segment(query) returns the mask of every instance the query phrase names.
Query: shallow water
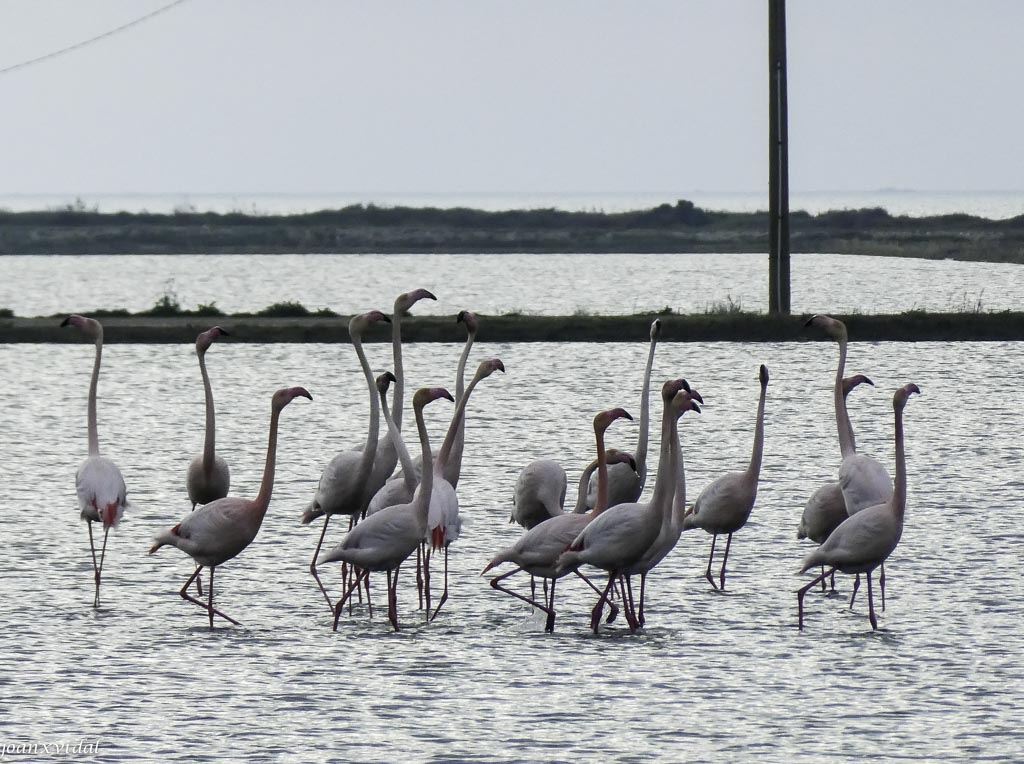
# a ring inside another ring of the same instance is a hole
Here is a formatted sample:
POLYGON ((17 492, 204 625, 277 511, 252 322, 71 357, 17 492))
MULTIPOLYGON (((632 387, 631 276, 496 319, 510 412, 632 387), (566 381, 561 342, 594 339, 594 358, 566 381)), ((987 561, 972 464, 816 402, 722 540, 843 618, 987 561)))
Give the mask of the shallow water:
MULTIPOLYGON (((1021 343, 852 343, 847 370, 868 372, 878 388, 858 388, 849 402, 860 449, 893 467, 891 394, 906 381, 922 386, 905 411, 910 504, 903 539, 887 564, 887 606, 876 633, 869 626, 863 589, 852 612, 845 604, 851 581, 842 577, 839 598, 809 595, 806 630, 796 629, 795 572, 808 548, 795 534, 804 501, 838 466, 831 393, 834 344, 662 344, 655 360, 654 384, 682 374, 705 396, 704 414, 683 416, 681 428, 690 497, 721 471, 743 467, 750 455, 759 362, 771 368, 761 489, 750 523, 733 540, 726 595, 713 593, 703 577, 710 537, 689 532, 649 579, 648 628, 630 635, 621 620, 595 636, 587 629, 592 598, 577 580, 559 582, 556 632, 544 634, 542 616, 491 589, 479 573, 493 553, 520 534, 507 522, 515 474, 529 460, 547 455, 563 461, 572 483, 593 452, 591 420, 595 411, 624 404, 637 417, 645 345, 547 344, 478 345, 472 358, 502 357, 508 372, 483 381, 472 397, 460 498, 466 528, 451 550, 451 599, 434 623, 421 624, 409 567, 402 569, 400 633, 391 632, 381 610, 342 618, 338 633, 307 569, 319 529, 297 523, 327 459, 365 438, 368 393, 348 345, 215 345, 207 356, 217 401, 219 450, 232 466, 232 495, 255 496, 263 462, 269 396, 279 386, 304 384, 316 400, 297 400, 282 413, 275 494, 259 537, 242 555, 217 569, 218 606, 243 623, 209 630, 203 612, 177 595, 193 564, 173 547, 147 556, 153 535, 186 515, 185 468, 202 443, 202 392, 191 347, 118 345, 105 348, 99 405, 100 448, 122 467, 133 506, 109 542, 101 608, 94 611, 87 535, 75 509, 74 470, 86 452, 85 411, 91 346, 0 345, 0 379, 13 400, 0 426, 7 603, 0 613, 0 737, 5 743, 99 740, 99 760, 330 759, 378 761, 527 760, 717 761, 743 759, 1016 759, 1021 751, 1017 713, 1023 702, 1020 553, 1022 407, 1017 374, 1024 360, 1021 343)), ((407 386, 453 384, 456 345, 411 345, 406 349, 407 386)), ((634 447, 638 425, 618 421, 608 432, 609 445, 634 447)), ((427 410, 435 444, 452 408, 439 401, 427 410)), ((388 347, 367 348, 375 371, 390 367, 388 347)), ((326 576, 336 597, 340 584, 336 566, 326 576)))

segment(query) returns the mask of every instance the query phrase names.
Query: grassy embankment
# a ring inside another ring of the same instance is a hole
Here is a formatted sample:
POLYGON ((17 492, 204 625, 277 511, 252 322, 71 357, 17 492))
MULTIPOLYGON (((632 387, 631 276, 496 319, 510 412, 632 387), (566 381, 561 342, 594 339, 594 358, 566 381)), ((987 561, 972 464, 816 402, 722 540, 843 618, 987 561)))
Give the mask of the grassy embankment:
MULTIPOLYGON (((142 213, 99 213, 79 206, 43 212, 0 213, 0 254, 356 253, 659 252, 766 252, 765 214, 705 211, 684 200, 642 211, 611 213, 544 210, 489 212, 468 209, 390 208, 357 205, 336 210, 288 216, 181 212, 170 215, 142 213)), ((893 217, 880 208, 791 215, 792 252, 820 252, 1024 263, 1024 216, 996 221, 961 214, 929 218, 893 217)), ((803 318, 748 313, 731 304, 701 314, 583 315, 556 317, 508 315, 482 317, 479 341, 631 341, 645 337, 652 317, 661 315, 665 341, 787 341, 807 338, 801 330, 803 318)), ((133 316, 120 309, 90 314, 103 320, 108 342, 192 342, 198 332, 217 322, 232 332, 235 342, 347 342, 347 319, 324 310, 313 313, 294 303, 277 304, 254 315, 225 316, 212 305, 188 312, 171 296, 165 296, 150 310, 133 316)), ((896 315, 842 315, 856 340, 1024 340, 1024 312, 989 313, 968 305, 962 312, 939 314, 914 311, 896 315)), ((19 318, 0 308, 0 342, 69 342, 71 334, 59 330, 59 318, 19 318)), ((403 336, 409 341, 462 341, 462 333, 451 317, 416 317, 404 323, 403 336)), ((368 341, 387 339, 383 332, 368 341)))

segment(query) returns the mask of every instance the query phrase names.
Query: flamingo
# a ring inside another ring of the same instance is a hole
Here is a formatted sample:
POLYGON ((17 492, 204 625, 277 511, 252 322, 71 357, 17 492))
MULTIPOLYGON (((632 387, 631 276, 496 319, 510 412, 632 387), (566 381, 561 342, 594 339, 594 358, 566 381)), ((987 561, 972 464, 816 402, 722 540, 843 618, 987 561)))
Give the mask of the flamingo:
MULTIPOLYGON (((598 492, 594 506, 588 513, 567 513, 558 515, 537 524, 528 530, 511 546, 498 552, 483 570, 481 575, 506 562, 513 562, 517 567, 513 570, 490 579, 490 585, 547 613, 545 631, 553 633, 556 614, 554 609, 555 581, 570 571, 559 572, 555 569, 558 558, 589 523, 604 512, 608 505, 608 463, 635 463, 631 454, 611 449, 606 452, 604 444, 605 431, 618 418, 633 419, 622 407, 597 413, 593 423, 598 457, 588 466, 580 480, 580 495, 583 499, 590 476, 596 468, 598 476, 598 492), (501 582, 524 570, 532 576, 551 580, 550 596, 546 596, 544 605, 501 585, 501 582)), ((572 570, 600 595, 601 591, 585 576, 576 569, 572 570)))
POLYGON ((557 461, 550 459, 538 459, 527 464, 518 475, 513 496, 513 507, 509 522, 517 522, 528 530, 549 519, 562 514, 567 488, 567 477, 565 471, 557 461))
MULTIPOLYGON (((838 479, 848 516, 863 509, 890 500, 893 492, 893 482, 885 467, 874 458, 857 452, 843 394, 843 383, 848 341, 847 330, 843 322, 825 315, 814 315, 804 325, 819 327, 839 345, 839 357, 834 388, 834 396, 842 461, 839 468, 838 479)), ((880 570, 879 581, 883 610, 885 601, 885 573, 883 564, 880 570)), ((850 605, 851 609, 859 586, 859 576, 855 579, 850 605)))
POLYGON ((259 492, 254 500, 232 497, 220 498, 194 510, 175 526, 157 536, 149 552, 153 554, 164 545, 176 546, 195 560, 198 566, 179 592, 181 597, 207 610, 211 630, 215 614, 235 625, 240 623, 213 607, 215 568, 236 556, 252 543, 258 533, 270 503, 274 482, 278 425, 281 412, 291 401, 300 396, 312 400, 310 393, 302 387, 278 389, 271 398, 271 413, 266 460, 259 492), (208 600, 205 604, 188 593, 189 586, 200 576, 203 567, 208 567, 210 572, 208 600))
POLYGON ((379 414, 378 394, 374 379, 362 345, 362 335, 372 325, 378 322, 390 323, 390 319, 380 311, 372 311, 352 317, 349 323, 349 333, 369 389, 371 406, 368 436, 362 449, 345 451, 335 456, 324 469, 313 500, 300 519, 303 524, 308 524, 318 517, 324 515, 324 524, 310 566, 310 571, 333 613, 333 604, 317 572, 317 561, 331 516, 336 514, 347 515, 354 520, 365 510, 368 500, 373 494, 369 484, 378 440, 379 414))
POLYGON ((80 517, 86 521, 94 570, 95 593, 93 607, 98 609, 100 602, 99 594, 103 564, 109 529, 118 525, 128 504, 126 496, 126 487, 121 471, 113 461, 100 455, 97 425, 97 391, 103 344, 103 328, 99 321, 73 313, 62 321, 61 326, 72 326, 80 331, 95 344, 95 355, 87 401, 88 441, 88 455, 76 471, 76 488, 80 509, 80 517), (92 522, 102 522, 104 530, 103 542, 98 562, 92 531, 92 522))
MULTIPOLYGON (((640 599, 637 611, 637 622, 642 627, 645 623, 644 611, 646 582, 646 577, 672 550, 677 544, 682 532, 683 520, 687 511, 684 462, 678 433, 678 418, 687 410, 692 410, 699 414, 701 411, 697 403, 703 403, 703 399, 697 390, 690 390, 691 406, 680 407, 671 423, 670 440, 670 474, 676 475, 676 484, 671 507, 666 507, 658 537, 634 569, 640 573, 640 599)), ((683 395, 684 391, 676 395, 683 395)))
POLYGON ((196 351, 204 387, 206 427, 203 453, 193 459, 188 468, 186 480, 187 491, 193 511, 198 504, 205 504, 228 495, 230 482, 230 472, 226 461, 215 452, 215 413, 212 390, 205 362, 205 355, 211 344, 221 336, 229 336, 228 332, 217 325, 197 336, 196 351))
MULTIPOLYGON (((665 504, 671 503, 674 490, 674 477, 668 469, 660 468, 650 502, 621 504, 610 508, 589 523, 558 558, 556 564, 556 573, 560 575, 587 564, 604 569, 609 573, 608 582, 591 614, 591 627, 597 634, 602 610, 609 597, 616 579, 640 560, 659 535, 665 504)), ((689 387, 684 379, 666 381, 662 388, 664 408, 661 430, 660 465, 668 465, 671 421, 676 393, 689 387)), ((626 606, 626 615, 631 631, 635 631, 639 626, 625 590, 623 596, 626 606)), ((691 406, 691 399, 687 395, 678 405, 691 406)))
POLYGON ((381 412, 385 420, 388 432, 395 446, 401 468, 399 477, 389 480, 374 495, 367 507, 365 516, 368 517, 388 507, 412 501, 419 479, 419 472, 413 467, 413 461, 388 405, 386 394, 391 384, 397 380, 393 372, 387 371, 377 377, 376 384, 379 393, 381 412))
MULTIPOLYGON (((394 302, 391 320, 392 330, 392 346, 395 382, 392 414, 399 431, 402 427, 404 403, 404 370, 401 334, 401 321, 416 303, 423 299, 437 300, 434 294, 422 287, 399 295, 394 302)), ((366 502, 388 480, 395 468, 398 459, 396 447, 389 434, 385 434, 377 443, 369 484, 374 487, 367 497, 366 502)))
MULTIPOLYGON (((893 398, 895 430, 896 472, 893 495, 887 500, 852 515, 835 529, 822 544, 805 557, 800 573, 819 565, 848 574, 866 573, 868 585, 869 619, 873 629, 877 629, 877 620, 873 606, 871 572, 885 561, 896 547, 902 535, 906 510, 907 481, 903 425, 903 411, 910 395, 922 392, 916 384, 910 383, 896 389, 893 398)), ((832 572, 824 571, 798 590, 798 628, 803 629, 803 599, 808 590, 832 572)))
POLYGON ((424 406, 440 398, 455 400, 445 388, 421 388, 413 395, 413 408, 416 420, 424 466, 423 477, 413 502, 392 506, 367 517, 352 529, 338 545, 321 557, 320 564, 341 560, 356 567, 358 571, 356 578, 333 608, 334 622, 333 627, 336 632, 343 605, 363 578, 368 578, 370 572, 386 571, 388 580, 388 617, 395 631, 399 629, 397 614, 397 575, 399 566, 418 547, 427 531, 427 520, 434 477, 433 461, 423 413, 424 406))
MULTIPOLYGON (((847 512, 839 481, 831 481, 819 487, 807 501, 797 531, 798 540, 809 538, 816 543, 821 544, 835 528, 849 516, 847 512)), ((863 374, 853 375, 842 380, 844 405, 841 412, 837 412, 837 424, 840 430, 846 432, 849 443, 855 443, 854 433, 847 412, 845 401, 851 391, 861 384, 866 383, 873 386, 873 382, 863 374)), ((834 576, 831 584, 834 592, 834 576)))
MULTIPOLYGON (((638 441, 634 456, 636 471, 623 464, 617 465, 609 468, 609 505, 614 506, 618 504, 638 501, 645 485, 647 476, 647 463, 649 432, 650 390, 650 382, 656 346, 661 332, 661 320, 655 319, 650 326, 650 346, 642 386, 638 441)), ((591 506, 596 497, 596 479, 591 477, 586 506, 591 506)))
MULTIPOLYGON (((465 324, 467 332, 467 338, 457 366, 455 399, 457 406, 462 400, 465 393, 464 376, 469 354, 474 343, 479 326, 479 320, 474 312, 467 310, 461 310, 456 317, 456 322, 465 324)), ((442 465, 444 477, 453 487, 457 489, 460 476, 465 444, 465 420, 463 417, 460 425, 455 433, 449 452, 442 465)))
POLYGON ((724 590, 726 565, 733 534, 741 529, 748 520, 755 503, 763 452, 764 432, 764 413, 769 374, 766 366, 761 365, 759 371, 760 393, 756 419, 753 448, 750 462, 744 471, 727 473, 714 480, 702 490, 693 506, 683 518, 682 531, 700 527, 713 536, 705 577, 716 591, 724 590), (714 555, 715 543, 719 534, 728 534, 726 547, 722 560, 718 585, 716 585, 711 570, 714 555))
POLYGON ((444 549, 444 588, 440 599, 430 619, 434 619, 448 599, 448 551, 451 544, 459 538, 462 523, 459 513, 459 504, 454 486, 445 478, 444 474, 457 434, 464 426, 465 411, 471 394, 478 383, 497 371, 506 372, 501 359, 489 359, 480 363, 477 370, 456 407, 453 418, 439 452, 437 460, 433 461, 434 478, 430 501, 427 534, 423 540, 431 545, 424 557, 424 574, 427 597, 427 607, 429 612, 429 558, 433 552, 444 549))

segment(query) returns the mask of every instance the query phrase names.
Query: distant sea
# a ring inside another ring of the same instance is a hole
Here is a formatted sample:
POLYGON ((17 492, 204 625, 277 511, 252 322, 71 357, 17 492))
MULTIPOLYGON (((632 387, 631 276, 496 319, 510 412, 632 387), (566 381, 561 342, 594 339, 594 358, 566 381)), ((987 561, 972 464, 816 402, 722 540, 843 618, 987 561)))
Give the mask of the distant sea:
MULTIPOLYGON (((570 211, 618 212, 647 209, 684 198, 707 210, 746 212, 768 210, 767 192, 741 192, 667 191, 663 192, 555 193, 440 193, 352 192, 297 194, 263 193, 194 193, 126 194, 92 193, 0 194, 0 209, 18 212, 78 206, 103 212, 119 211, 165 213, 184 211, 240 212, 261 215, 292 214, 339 208, 355 204, 445 208, 464 207, 495 211, 515 209, 537 209, 552 208, 570 211)), ((929 191, 883 189, 870 191, 820 191, 791 193, 790 208, 815 214, 830 210, 882 207, 893 215, 924 216, 963 213, 993 219, 1005 219, 1024 214, 1024 191, 929 191)))

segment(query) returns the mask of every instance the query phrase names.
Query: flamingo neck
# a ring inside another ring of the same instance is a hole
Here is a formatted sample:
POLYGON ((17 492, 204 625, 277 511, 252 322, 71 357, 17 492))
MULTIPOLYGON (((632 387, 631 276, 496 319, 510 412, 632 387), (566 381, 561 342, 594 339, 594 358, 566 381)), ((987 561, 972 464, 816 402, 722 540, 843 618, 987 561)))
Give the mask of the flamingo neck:
POLYGON ((674 474, 678 474, 678 481, 676 485, 672 503, 671 524, 674 528, 681 528, 683 518, 686 511, 686 497, 685 468, 678 427, 678 419, 674 419, 671 428, 671 443, 674 474))
POLYGON ((834 403, 836 418, 837 429, 842 459, 856 452, 852 428, 850 422, 846 405, 846 400, 843 389, 843 380, 847 355, 847 340, 845 336, 841 336, 839 340, 839 359, 834 387, 834 403))
POLYGON ((261 519, 267 511, 272 495, 276 462, 276 449, 280 409, 272 408, 269 432, 267 452, 264 470, 259 492, 254 502, 255 507, 261 519))
POLYGON ((903 424, 903 410, 898 408, 895 412, 895 439, 896 461, 894 484, 894 493, 892 501, 895 513, 901 524, 906 511, 907 481, 903 424))
POLYGON ((396 304, 392 319, 392 337, 394 373, 396 380, 394 385, 392 414, 396 427, 401 431, 403 419, 404 399, 404 371, 401 334, 401 311, 396 304))
POLYGON ((89 456, 99 456, 99 448, 97 418, 97 393, 102 351, 102 336, 96 342, 96 349, 88 396, 87 409, 88 437, 88 450, 89 456))
POLYGON ((641 408, 639 425, 640 431, 636 450, 634 454, 637 472, 642 487, 646 482, 648 446, 649 446, 650 382, 657 341, 656 337, 651 339, 648 357, 646 365, 642 389, 641 408))
POLYGON ((591 519, 597 516, 607 508, 608 502, 608 468, 605 450, 604 428, 600 427, 595 430, 595 437, 597 449, 597 459, 598 487, 595 502, 590 514, 591 519))
POLYGON ((671 504, 671 497, 670 490, 673 494, 675 488, 674 475, 671 463, 671 440, 672 424, 674 420, 671 401, 666 401, 661 427, 661 442, 659 452, 659 465, 653 493, 650 502, 652 510, 662 513, 666 512, 666 504, 671 504))
POLYGON ((365 446, 359 465, 358 480, 358 485, 365 485, 373 464, 378 442, 380 413, 379 408, 378 393, 367 358, 363 349, 360 334, 355 334, 352 338, 353 344, 367 383, 370 394, 370 401, 371 407, 369 428, 365 446))
POLYGON ((215 456, 215 412, 212 389, 205 362, 205 352, 200 352, 198 356, 205 396, 205 434, 202 464, 204 474, 209 474, 213 468, 215 456))
POLYGON ((590 479, 599 466, 599 459, 594 459, 583 471, 578 486, 577 497, 575 506, 573 510, 573 514, 581 514, 587 511, 586 502, 590 479))
POLYGON ((407 489, 415 490, 416 480, 415 469, 410 455, 406 447, 400 431, 394 421, 387 403, 386 392, 379 395, 381 410, 390 435, 395 446, 402 467, 403 479, 407 489))
POLYGON ((747 471, 748 475, 754 480, 757 480, 762 462, 764 441, 764 418, 767 386, 762 384, 759 400, 756 419, 754 440, 751 458, 747 471))
POLYGON ((416 499, 417 503, 416 508, 417 519, 424 532, 426 531, 433 483, 433 458, 430 446, 428 434, 424 418, 422 407, 414 407, 415 416, 422 454, 422 475, 416 499))
MULTIPOLYGON (((465 442, 465 419, 463 418, 458 429, 445 466, 447 479, 452 483, 453 487, 457 486, 458 478, 460 474, 465 442)), ((457 405, 461 402, 465 394, 464 374, 470 352, 475 340, 475 331, 469 331, 458 365, 457 372, 455 401, 457 405)))
POLYGON ((482 377, 475 376, 468 385, 457 405, 444 440, 438 454, 435 466, 439 471, 446 469, 459 433, 464 427, 464 413, 471 393, 482 377))

